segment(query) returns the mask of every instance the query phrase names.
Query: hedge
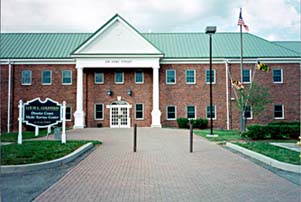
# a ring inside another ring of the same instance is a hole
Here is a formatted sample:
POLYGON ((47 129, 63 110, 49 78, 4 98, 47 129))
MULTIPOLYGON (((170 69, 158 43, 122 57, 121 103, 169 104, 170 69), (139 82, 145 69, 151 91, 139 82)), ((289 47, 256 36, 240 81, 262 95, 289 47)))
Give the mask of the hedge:
MULTIPOLYGON (((203 129, 207 128, 208 122, 208 120, 207 119, 197 118, 199 119, 192 120, 192 124, 193 128, 196 128, 203 129)), ((181 128, 189 128, 189 119, 187 118, 177 118, 178 127, 181 128)))
POLYGON ((247 137, 254 139, 296 139, 299 137, 300 133, 300 125, 296 125, 296 124, 291 125, 285 124, 287 125, 277 124, 270 124, 266 125, 252 125, 248 126, 248 131, 243 135, 247 137))

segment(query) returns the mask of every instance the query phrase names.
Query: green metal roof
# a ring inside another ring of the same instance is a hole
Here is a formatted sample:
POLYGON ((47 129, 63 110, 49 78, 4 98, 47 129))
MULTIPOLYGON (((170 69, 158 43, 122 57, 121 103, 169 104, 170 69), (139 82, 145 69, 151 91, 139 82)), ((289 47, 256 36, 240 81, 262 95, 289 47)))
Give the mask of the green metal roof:
MULTIPOLYGON (((0 35, 0 59, 58 59, 71 58, 70 54, 81 44, 90 37, 92 33, 4 33, 0 35)), ((146 33, 142 35, 164 53, 164 58, 208 58, 209 48, 209 36, 203 33, 146 33)), ((280 46, 272 42, 263 39, 251 34, 243 33, 244 55, 245 58, 255 58, 259 57, 266 58, 293 58, 300 57, 300 54, 292 50, 280 46)), ((213 35, 213 57, 218 58, 240 58, 240 40, 239 33, 217 33, 213 35)))
POLYGON ((276 41, 272 42, 286 48, 297 52, 301 55, 301 41, 276 41))

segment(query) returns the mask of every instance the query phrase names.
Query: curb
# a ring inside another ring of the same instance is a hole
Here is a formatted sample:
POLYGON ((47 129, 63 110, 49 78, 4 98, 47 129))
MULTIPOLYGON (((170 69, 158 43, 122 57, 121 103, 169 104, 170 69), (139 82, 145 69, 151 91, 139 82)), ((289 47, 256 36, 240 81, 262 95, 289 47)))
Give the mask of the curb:
POLYGON ((29 164, 20 165, 16 165, 0 166, 0 173, 3 174, 15 173, 20 172, 33 171, 42 169, 46 169, 54 167, 60 166, 69 162, 75 159, 79 156, 94 147, 92 143, 87 143, 71 153, 66 156, 62 157, 61 158, 45 162, 29 164))
POLYGON ((247 149, 237 145, 227 142, 226 145, 228 147, 235 150, 240 152, 248 156, 258 160, 273 167, 283 170, 296 173, 300 173, 301 175, 301 166, 291 164, 287 163, 284 163, 266 156, 253 151, 247 149))

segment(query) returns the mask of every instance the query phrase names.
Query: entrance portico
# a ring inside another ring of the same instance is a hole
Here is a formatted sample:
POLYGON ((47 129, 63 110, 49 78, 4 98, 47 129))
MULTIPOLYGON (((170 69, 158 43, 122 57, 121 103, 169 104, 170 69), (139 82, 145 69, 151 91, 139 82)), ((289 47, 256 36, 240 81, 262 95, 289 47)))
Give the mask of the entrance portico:
POLYGON ((73 52, 72 56, 75 58, 76 62, 77 76, 76 105, 74 128, 85 128, 85 122, 84 99, 83 94, 84 90, 83 83, 83 79, 84 69, 88 68, 92 69, 101 68, 119 69, 119 70, 131 68, 142 69, 151 68, 153 69, 152 100, 153 98, 151 117, 152 115, 151 127, 161 127, 161 113, 159 107, 159 70, 160 66, 159 62, 161 57, 163 56, 161 52, 148 41, 138 32, 122 18, 120 16, 116 15, 97 31, 73 52))

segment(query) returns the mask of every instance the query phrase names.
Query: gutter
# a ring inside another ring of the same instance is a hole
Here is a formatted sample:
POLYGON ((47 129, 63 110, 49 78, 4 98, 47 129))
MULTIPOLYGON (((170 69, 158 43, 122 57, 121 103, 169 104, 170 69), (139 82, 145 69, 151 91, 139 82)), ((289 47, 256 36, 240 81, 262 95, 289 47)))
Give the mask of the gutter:
POLYGON ((11 101, 12 91, 11 93, 12 87, 12 64, 10 60, 8 60, 8 71, 9 69, 8 76, 8 107, 7 111, 8 109, 7 116, 7 130, 8 134, 10 131, 11 122, 10 124, 11 117, 11 101))
POLYGON ((226 122, 227 130, 230 130, 230 120, 229 105, 229 61, 227 60, 225 60, 226 78, 226 122))

